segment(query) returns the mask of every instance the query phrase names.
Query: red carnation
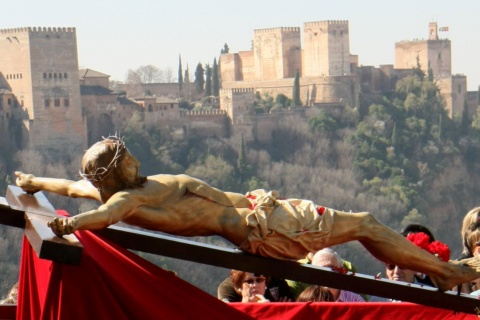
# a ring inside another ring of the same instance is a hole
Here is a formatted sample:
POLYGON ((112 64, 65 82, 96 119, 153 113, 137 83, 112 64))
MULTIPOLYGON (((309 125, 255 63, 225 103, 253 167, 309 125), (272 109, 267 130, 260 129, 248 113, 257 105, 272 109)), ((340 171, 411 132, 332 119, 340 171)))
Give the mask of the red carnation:
POLYGON ((430 241, 430 237, 426 234, 422 232, 417 232, 419 233, 410 233, 406 238, 417 246, 423 249, 427 249, 427 248, 429 245, 430 241))
POLYGON ((442 261, 447 262, 450 260, 450 251, 449 247, 445 244, 440 242, 441 241, 435 241, 431 243, 430 243, 426 250, 431 253, 439 257, 442 261))

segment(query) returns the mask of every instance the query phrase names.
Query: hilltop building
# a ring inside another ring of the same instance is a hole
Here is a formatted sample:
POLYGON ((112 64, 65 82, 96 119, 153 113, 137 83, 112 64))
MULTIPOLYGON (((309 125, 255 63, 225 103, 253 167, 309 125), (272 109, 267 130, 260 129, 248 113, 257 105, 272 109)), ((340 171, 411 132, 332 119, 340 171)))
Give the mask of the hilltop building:
POLYGON ((462 114, 464 104, 467 97, 467 79, 465 75, 453 75, 451 65, 451 41, 448 39, 440 39, 438 32, 439 30, 436 22, 431 22, 428 26, 428 39, 424 40, 414 40, 397 42, 395 45, 395 69, 410 69, 420 65, 421 70, 427 74, 431 73, 440 90, 440 91, 446 102, 446 107, 451 118, 456 114, 462 114))
POLYGON ((304 47, 302 50, 300 28, 276 28, 255 30, 253 38, 253 50, 222 54, 220 58, 221 84, 223 89, 252 89, 261 93, 268 93, 274 96, 281 94, 291 97, 295 74, 298 70, 300 77, 300 98, 305 106, 312 106, 326 104, 337 104, 341 102, 353 106, 357 105, 358 83, 354 72, 358 58, 350 54, 349 41, 349 26, 348 21, 319 21, 317 22, 305 22, 303 28, 304 47))
POLYGON ((39 150, 61 152, 66 155, 83 151, 87 144, 85 130, 80 101, 80 92, 76 34, 75 28, 18 28, 0 30, 0 57, 1 87, 3 91, 0 108, 4 120, 14 116, 23 122, 23 128, 16 128, 13 133, 18 143, 22 146, 29 146, 39 150))

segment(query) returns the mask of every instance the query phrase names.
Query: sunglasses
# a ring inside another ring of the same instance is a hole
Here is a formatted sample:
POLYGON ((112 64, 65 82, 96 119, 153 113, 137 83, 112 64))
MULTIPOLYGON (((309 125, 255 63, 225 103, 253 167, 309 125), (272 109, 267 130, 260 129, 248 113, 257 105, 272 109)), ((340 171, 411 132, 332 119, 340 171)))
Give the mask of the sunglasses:
POLYGON ((254 279, 248 279, 243 281, 244 284, 253 285, 255 282, 255 284, 259 284, 265 282, 266 278, 264 277, 257 277, 254 279))
POLYGON ((402 270, 405 269, 401 267, 394 264, 387 264, 386 266, 387 270, 392 271, 396 268, 394 267, 397 267, 402 270))

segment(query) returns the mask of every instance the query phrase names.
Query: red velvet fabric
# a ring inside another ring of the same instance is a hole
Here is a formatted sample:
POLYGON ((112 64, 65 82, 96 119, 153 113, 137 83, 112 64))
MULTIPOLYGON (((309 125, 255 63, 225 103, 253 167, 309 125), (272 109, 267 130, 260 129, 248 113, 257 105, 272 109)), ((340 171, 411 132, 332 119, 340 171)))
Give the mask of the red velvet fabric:
POLYGON ((344 303, 325 302, 321 303, 230 303, 233 307, 246 313, 256 319, 268 320, 287 319, 292 320, 315 319, 325 319, 348 320, 354 319, 371 320, 386 319, 431 320, 445 320, 449 319, 456 320, 478 319, 477 315, 461 313, 455 313, 452 311, 424 306, 410 303, 344 303))
POLYGON ((127 250, 100 238, 88 231, 80 231, 75 234, 84 247, 82 259, 80 266, 72 266, 41 259, 36 256, 28 241, 24 237, 20 273, 17 319, 137 319, 253 319, 244 313, 239 311, 172 274, 152 264, 127 250))

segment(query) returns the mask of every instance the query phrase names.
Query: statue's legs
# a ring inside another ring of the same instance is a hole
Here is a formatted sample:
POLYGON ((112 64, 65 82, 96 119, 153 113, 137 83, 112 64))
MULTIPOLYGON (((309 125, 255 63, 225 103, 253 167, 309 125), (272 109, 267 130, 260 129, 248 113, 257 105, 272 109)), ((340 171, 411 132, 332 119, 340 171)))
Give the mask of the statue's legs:
POLYGON ((439 258, 428 252, 419 248, 400 234, 392 230, 379 222, 370 214, 365 212, 359 213, 353 213, 337 212, 334 219, 334 224, 329 241, 329 245, 333 245, 343 243, 354 240, 359 240, 367 250, 378 259, 385 262, 394 264, 429 275, 438 288, 443 291, 452 289, 455 285, 473 280, 480 277, 480 273, 473 269, 464 265, 443 262, 439 258))

